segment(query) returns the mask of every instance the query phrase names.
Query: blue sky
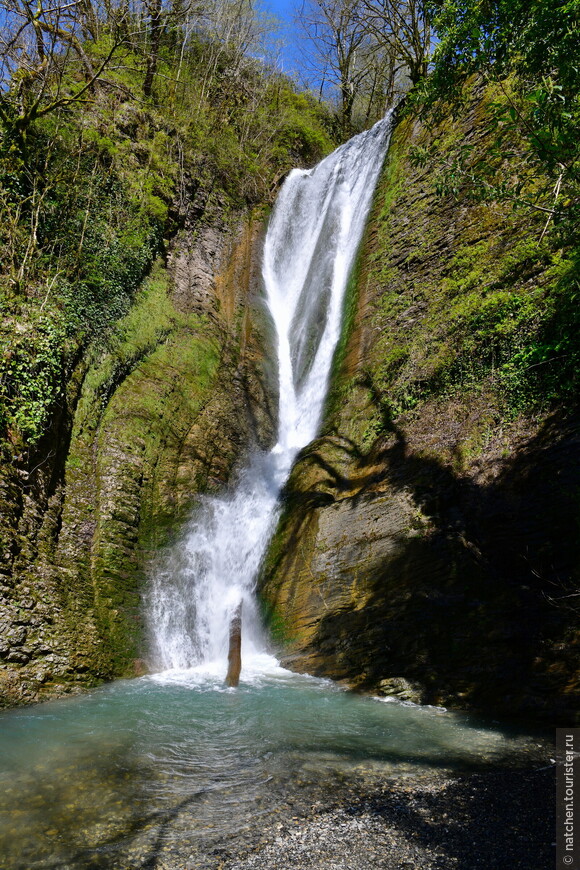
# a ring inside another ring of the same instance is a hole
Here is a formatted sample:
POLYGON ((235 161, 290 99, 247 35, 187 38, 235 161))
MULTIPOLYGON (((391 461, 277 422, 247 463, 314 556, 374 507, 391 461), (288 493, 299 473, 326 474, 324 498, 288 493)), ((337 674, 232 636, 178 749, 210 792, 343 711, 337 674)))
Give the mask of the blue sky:
POLYGON ((280 19, 283 25, 280 35, 285 44, 281 50, 281 64, 284 72, 290 75, 301 65, 299 61, 299 44, 300 40, 294 22, 294 11, 300 0, 262 0, 261 4, 265 10, 280 19))
POLYGON ((290 19, 292 16, 293 0, 264 0, 265 4, 281 19, 290 19))

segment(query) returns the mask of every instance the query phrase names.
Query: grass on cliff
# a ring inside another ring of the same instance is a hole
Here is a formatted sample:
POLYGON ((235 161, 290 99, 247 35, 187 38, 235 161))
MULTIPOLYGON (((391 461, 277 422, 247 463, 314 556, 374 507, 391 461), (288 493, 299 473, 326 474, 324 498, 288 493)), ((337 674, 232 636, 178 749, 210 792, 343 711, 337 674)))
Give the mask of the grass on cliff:
MULTIPOLYGON (((0 126, 0 208, 4 217, 0 229, 0 435, 10 454, 27 456, 47 432, 81 350, 126 314, 145 275, 179 228, 217 211, 227 218, 228 210, 269 202, 278 180, 296 163, 313 164, 333 147, 327 111, 308 95, 297 92, 290 81, 251 58, 233 57, 230 49, 205 38, 192 37, 182 57, 177 59, 168 32, 162 41, 151 97, 142 96, 144 58, 130 45, 118 50, 105 82, 95 85, 82 103, 66 105, 29 125, 24 154, 6 128, 0 126)), ((83 46, 95 65, 107 54, 110 45, 106 37, 83 46)))
MULTIPOLYGON (((488 427, 498 427, 523 415, 544 414, 556 407, 574 407, 580 385, 580 253, 573 240, 564 241, 559 226, 546 226, 545 215, 499 202, 477 201, 462 182, 456 191, 441 188, 437 167, 415 160, 417 150, 437 150, 442 164, 459 141, 470 141, 474 154, 484 153, 493 130, 485 126, 481 94, 475 94, 463 117, 441 119, 437 127, 418 127, 410 116, 397 128, 378 189, 357 268, 357 291, 372 298, 372 342, 360 372, 336 380, 329 405, 329 426, 346 401, 351 404, 345 434, 355 436, 365 450, 402 415, 413 416, 430 400, 473 402, 492 409, 481 414, 488 427)), ((507 174, 520 172, 520 164, 512 157, 503 166, 507 174)))

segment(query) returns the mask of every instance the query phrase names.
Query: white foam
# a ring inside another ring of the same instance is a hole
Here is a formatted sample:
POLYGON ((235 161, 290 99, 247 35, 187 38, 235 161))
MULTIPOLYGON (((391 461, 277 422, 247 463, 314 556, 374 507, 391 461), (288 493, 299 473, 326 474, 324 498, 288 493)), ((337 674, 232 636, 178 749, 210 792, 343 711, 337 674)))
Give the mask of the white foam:
POLYGON ((388 703, 397 704, 401 706, 417 708, 417 709, 435 712, 444 713, 448 712, 447 708, 442 706, 430 705, 425 705, 407 700, 400 699, 399 697, 391 695, 384 696, 372 696, 373 700, 383 703, 388 703))

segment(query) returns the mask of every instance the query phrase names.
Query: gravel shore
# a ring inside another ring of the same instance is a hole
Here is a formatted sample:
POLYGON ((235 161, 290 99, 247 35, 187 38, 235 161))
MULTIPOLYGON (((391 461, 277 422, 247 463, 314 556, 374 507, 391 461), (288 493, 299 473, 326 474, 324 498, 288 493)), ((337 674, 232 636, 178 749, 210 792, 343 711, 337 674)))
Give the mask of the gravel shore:
POLYGON ((361 794, 352 793, 352 800, 345 805, 317 810, 314 815, 282 821, 274 838, 240 858, 224 856, 217 866, 226 870, 373 870, 402 870, 407 867, 423 870, 547 870, 555 864, 554 831, 555 775, 553 767, 530 771, 505 771, 454 777, 431 776, 416 783, 392 781, 361 794))
POLYGON ((328 798, 309 806, 292 801, 273 821, 272 815, 239 835, 206 845, 203 852, 189 853, 166 846, 135 866, 160 870, 411 870, 549 870, 555 863, 555 769, 551 766, 524 770, 506 770, 458 775, 441 772, 422 773, 417 776, 344 784, 344 788, 334 789, 328 798))
MULTIPOLYGON (((245 790, 245 804, 239 807, 240 794, 231 788, 203 789, 186 794, 178 803, 143 813, 144 795, 133 791, 127 795, 126 810, 134 812, 109 829, 107 819, 87 830, 86 847, 79 840, 59 841, 57 828, 46 831, 47 842, 59 847, 50 853, 39 853, 37 839, 31 838, 33 852, 26 852, 27 842, 20 829, 20 846, 1 861, 2 870, 141 870, 412 870, 549 870, 555 866, 555 768, 550 744, 531 743, 524 759, 506 759, 500 764, 474 757, 471 766, 436 768, 405 762, 388 768, 368 758, 339 770, 335 760, 324 769, 318 756, 310 766, 308 760, 272 775, 253 794, 251 786, 245 790)), ((117 783, 113 793, 122 807, 117 783)))

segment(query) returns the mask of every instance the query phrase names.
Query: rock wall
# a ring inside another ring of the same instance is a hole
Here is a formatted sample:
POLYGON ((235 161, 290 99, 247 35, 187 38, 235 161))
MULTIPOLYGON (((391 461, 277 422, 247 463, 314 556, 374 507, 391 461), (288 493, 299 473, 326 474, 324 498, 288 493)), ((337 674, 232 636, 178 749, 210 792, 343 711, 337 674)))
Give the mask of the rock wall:
POLYGON ((86 688, 104 679, 137 673, 143 669, 141 597, 148 559, 194 505, 196 493, 224 486, 246 445, 254 438, 267 443, 272 429, 267 381, 262 362, 263 323, 256 302, 258 279, 255 243, 261 232, 263 216, 239 213, 226 217, 218 204, 195 213, 192 207, 185 225, 173 243, 167 264, 157 264, 124 320, 76 363, 67 383, 65 400, 49 435, 38 448, 37 467, 27 473, 3 463, 1 477, 3 561, 0 578, 0 706, 25 703, 86 688))
POLYGON ((543 227, 530 216, 456 196, 439 196, 433 185, 433 170, 412 160, 413 147, 444 149, 459 139, 479 148, 483 134, 477 123, 477 102, 462 119, 432 132, 410 116, 401 120, 394 134, 347 303, 345 334, 338 355, 322 436, 301 454, 286 488, 283 514, 264 567, 260 588, 265 611, 285 663, 296 669, 337 679, 361 690, 397 695, 409 700, 562 721, 573 719, 578 687, 578 503, 580 484, 578 410, 571 403, 519 410, 490 360, 476 360, 483 321, 462 335, 466 306, 488 306, 500 298, 538 299, 551 280, 554 258, 530 255, 530 237, 537 239, 543 227), (470 358, 475 361, 469 378, 451 377, 470 358))

